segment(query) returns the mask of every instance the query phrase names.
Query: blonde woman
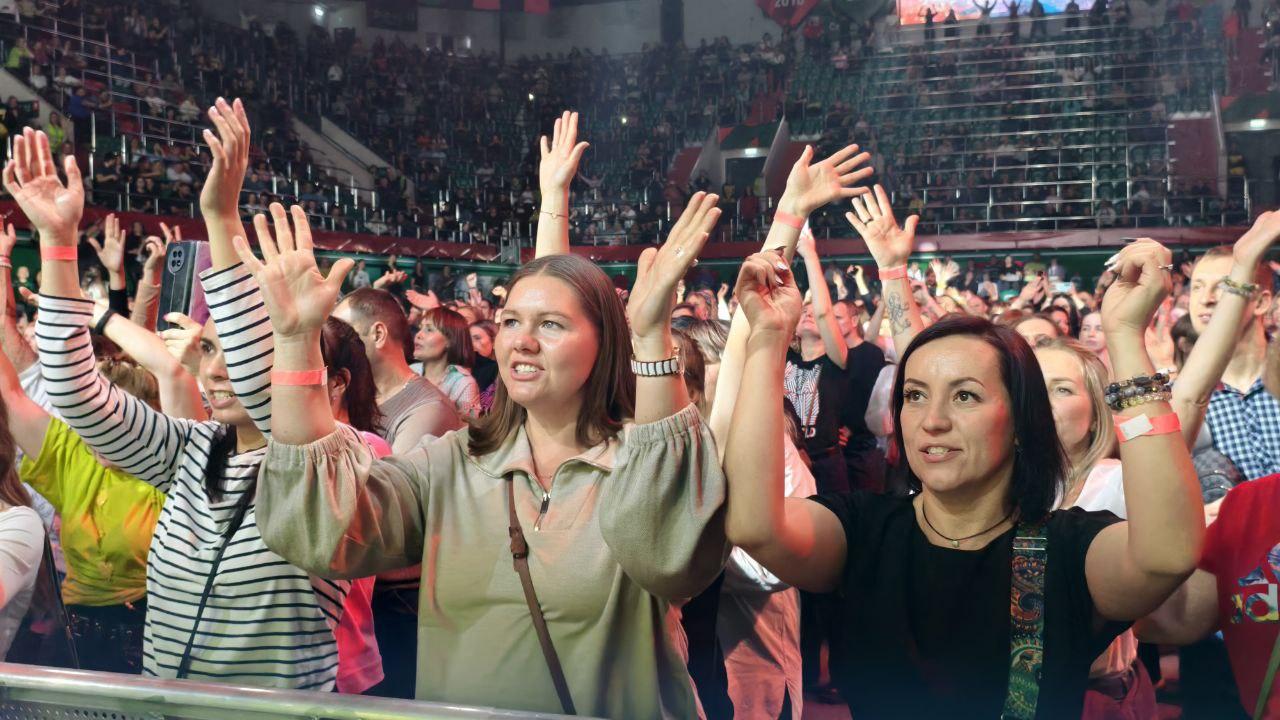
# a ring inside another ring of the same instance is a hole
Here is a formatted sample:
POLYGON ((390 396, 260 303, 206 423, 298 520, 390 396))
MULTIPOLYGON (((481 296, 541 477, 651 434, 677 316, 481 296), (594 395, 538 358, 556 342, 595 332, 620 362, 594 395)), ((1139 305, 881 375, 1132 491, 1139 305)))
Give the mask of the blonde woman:
MULTIPOLYGON (((1099 357, 1081 344, 1067 337, 1042 341, 1036 348, 1037 359, 1043 371, 1059 439, 1069 459, 1065 488, 1058 507, 1111 512, 1122 519, 1127 518, 1121 462, 1110 457, 1114 452, 1116 437, 1104 396, 1108 372, 1099 357)), ((1144 666, 1137 659, 1137 641, 1131 629, 1118 636, 1090 668, 1083 718, 1126 717, 1156 717, 1157 709, 1154 688, 1144 666)))

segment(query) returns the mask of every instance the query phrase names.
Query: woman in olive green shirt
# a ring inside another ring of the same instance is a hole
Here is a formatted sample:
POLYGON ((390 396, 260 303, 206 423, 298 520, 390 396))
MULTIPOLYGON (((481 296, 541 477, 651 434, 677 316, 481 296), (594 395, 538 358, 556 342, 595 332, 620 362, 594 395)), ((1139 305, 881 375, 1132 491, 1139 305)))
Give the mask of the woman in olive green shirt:
POLYGON ((331 577, 356 577, 422 563, 417 698, 545 712, 562 711, 508 547, 508 491, 528 543, 532 580, 577 713, 614 718, 693 717, 697 709, 688 674, 668 635, 665 619, 671 600, 693 596, 715 579, 728 553, 723 527, 724 481, 709 432, 691 404, 675 363, 636 378, 627 362, 657 363, 673 356, 669 319, 676 282, 688 270, 719 215, 715 197, 698 194, 660 251, 646 250, 630 303, 625 310, 607 276, 594 264, 573 254, 539 258, 513 277, 495 345, 501 375, 494 410, 473 428, 424 442, 409 454, 376 461, 354 434, 334 424, 322 384, 299 385, 303 374, 321 368, 318 334, 351 263, 339 260, 327 279, 316 270, 305 214, 293 207, 293 233, 281 209, 276 212, 276 241, 260 226, 263 264, 239 237, 236 248, 261 285, 275 333, 274 434, 262 466, 257 519, 267 545, 300 568, 331 577))

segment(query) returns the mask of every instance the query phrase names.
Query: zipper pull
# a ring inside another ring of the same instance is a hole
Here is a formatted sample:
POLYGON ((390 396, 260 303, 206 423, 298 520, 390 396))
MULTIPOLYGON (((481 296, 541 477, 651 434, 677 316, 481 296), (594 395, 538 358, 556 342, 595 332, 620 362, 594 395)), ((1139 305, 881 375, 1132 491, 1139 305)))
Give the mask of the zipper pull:
POLYGON ((551 496, 549 491, 544 491, 543 498, 541 503, 538 517, 534 525, 534 531, 540 531, 542 522, 548 512, 551 496))

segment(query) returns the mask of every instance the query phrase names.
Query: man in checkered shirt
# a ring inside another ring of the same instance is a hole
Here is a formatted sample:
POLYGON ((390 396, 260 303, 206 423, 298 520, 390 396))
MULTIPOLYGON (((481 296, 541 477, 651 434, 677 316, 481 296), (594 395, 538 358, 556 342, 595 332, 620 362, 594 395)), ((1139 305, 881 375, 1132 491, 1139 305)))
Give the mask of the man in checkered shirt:
MULTIPOLYGON (((1260 288, 1247 306, 1239 337, 1221 381, 1210 397, 1205 423, 1212 437, 1214 447, 1229 458, 1248 480, 1280 472, 1280 401, 1265 389, 1262 379, 1267 351, 1264 317, 1270 308, 1272 293, 1271 271, 1266 263, 1260 263, 1254 281, 1260 288)), ((1229 275, 1233 264, 1232 247, 1212 248, 1199 259, 1193 270, 1190 291, 1190 310, 1193 327, 1198 334, 1203 333, 1222 293, 1221 280, 1229 275)))

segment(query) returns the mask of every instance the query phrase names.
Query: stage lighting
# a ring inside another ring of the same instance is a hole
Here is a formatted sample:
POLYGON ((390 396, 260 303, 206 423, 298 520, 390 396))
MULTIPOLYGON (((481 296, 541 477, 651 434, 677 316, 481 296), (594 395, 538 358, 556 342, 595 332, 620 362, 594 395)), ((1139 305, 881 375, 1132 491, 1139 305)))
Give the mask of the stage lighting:
POLYGON ((326 12, 325 8, 318 4, 313 7, 313 13, 317 21, 318 20, 323 20, 326 12))

